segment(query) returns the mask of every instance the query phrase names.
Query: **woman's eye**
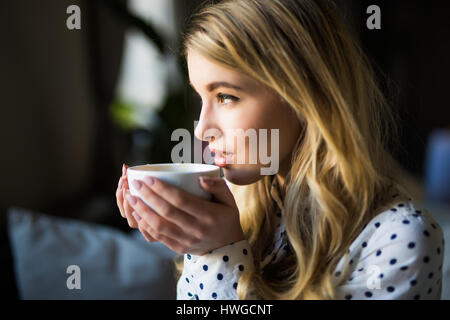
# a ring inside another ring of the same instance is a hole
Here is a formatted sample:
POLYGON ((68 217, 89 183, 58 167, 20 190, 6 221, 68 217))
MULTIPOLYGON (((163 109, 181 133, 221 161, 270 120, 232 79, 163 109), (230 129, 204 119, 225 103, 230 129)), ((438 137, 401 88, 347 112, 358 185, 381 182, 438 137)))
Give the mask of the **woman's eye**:
POLYGON ((218 101, 223 104, 230 104, 230 103, 239 101, 240 99, 231 95, 223 94, 219 93, 217 96, 218 101))

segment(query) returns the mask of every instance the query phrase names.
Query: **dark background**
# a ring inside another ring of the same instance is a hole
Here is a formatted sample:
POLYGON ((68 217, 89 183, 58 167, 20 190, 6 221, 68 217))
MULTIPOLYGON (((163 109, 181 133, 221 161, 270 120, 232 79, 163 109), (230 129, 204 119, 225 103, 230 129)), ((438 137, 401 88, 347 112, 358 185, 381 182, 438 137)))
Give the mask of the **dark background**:
MULTIPOLYGON (((132 165, 141 162, 170 162, 170 133, 177 128, 184 127, 192 131, 193 120, 198 119, 200 105, 192 97, 187 85, 179 92, 171 96, 161 114, 161 125, 153 130, 122 130, 113 123, 109 111, 123 55, 124 31, 131 27, 139 28, 152 37, 152 29, 126 13, 126 1, 74 0, 7 0, 0 2, 0 135, 2 151, 0 159, 2 183, 0 187, 0 207, 2 246, 2 267, 10 271, 11 261, 7 248, 6 209, 11 206, 23 207, 57 216, 70 217, 113 226, 128 232, 128 224, 121 218, 115 203, 115 193, 123 162, 132 165), (77 4, 82 10, 82 30, 72 32, 66 28, 66 7, 77 4)), ((399 116, 400 142, 393 152, 400 163, 421 185, 423 181, 428 138, 435 129, 450 128, 450 23, 448 16, 450 5, 448 1, 426 1, 392 0, 387 1, 339 0, 337 4, 381 74, 385 74, 384 89, 399 116), (367 6, 377 4, 382 9, 382 30, 367 30, 367 6)), ((186 18, 201 1, 176 0, 178 27, 181 33, 186 18)), ((8 288, 14 286, 12 275, 7 278, 8 288)))

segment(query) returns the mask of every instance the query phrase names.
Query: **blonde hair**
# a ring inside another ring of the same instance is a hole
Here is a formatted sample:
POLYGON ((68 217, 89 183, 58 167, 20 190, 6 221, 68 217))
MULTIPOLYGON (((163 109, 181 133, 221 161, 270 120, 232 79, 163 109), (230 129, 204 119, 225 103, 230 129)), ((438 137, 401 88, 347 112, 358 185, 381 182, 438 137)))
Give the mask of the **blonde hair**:
POLYGON ((245 186, 233 185, 232 191, 239 208, 242 228, 252 248, 256 271, 244 273, 239 280, 238 295, 241 300, 253 294, 262 299, 335 299, 335 284, 332 279, 332 274, 341 258, 348 260, 348 247, 376 213, 376 209, 385 201, 388 188, 399 185, 400 179, 393 174, 395 164, 384 145, 392 127, 386 124, 393 123, 389 105, 378 84, 374 69, 352 34, 346 27, 330 1, 320 0, 226 0, 204 5, 199 12, 193 15, 185 35, 183 54, 192 49, 220 65, 245 74, 270 87, 293 108, 305 125, 292 154, 290 170, 285 183, 283 207, 287 234, 293 252, 284 259, 261 270, 260 263, 263 251, 272 240, 274 228, 269 222, 274 209, 270 193, 271 177, 267 176, 253 184, 245 186))

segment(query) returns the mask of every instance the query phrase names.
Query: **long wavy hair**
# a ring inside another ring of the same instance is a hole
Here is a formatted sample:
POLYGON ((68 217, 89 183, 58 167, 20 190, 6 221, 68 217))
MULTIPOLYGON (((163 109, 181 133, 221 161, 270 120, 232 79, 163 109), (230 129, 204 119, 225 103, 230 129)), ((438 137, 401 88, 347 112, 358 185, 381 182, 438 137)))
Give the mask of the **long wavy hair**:
MULTIPOLYGON (((402 190, 400 177, 395 172, 396 164, 386 149, 387 139, 395 127, 389 101, 383 93, 373 66, 332 2, 324 0, 226 0, 206 2, 190 19, 184 35, 182 53, 187 58, 187 51, 192 49, 222 66, 247 75, 272 89, 293 108, 304 126, 292 153, 290 170, 285 181, 283 206, 287 234, 292 251, 285 259, 261 269, 260 261, 264 251, 273 239, 275 229, 268 218, 275 212, 270 192, 272 177, 266 176, 254 184, 243 186, 232 185, 232 191, 239 209, 242 228, 251 246, 255 262, 255 270, 244 273, 239 280, 238 295, 241 300, 256 296, 261 299, 334 299, 337 284, 331 275, 342 256, 348 261, 348 247, 377 213, 376 209, 388 201, 388 190, 398 187, 402 190)), ((178 272, 183 264, 178 260, 178 272)))

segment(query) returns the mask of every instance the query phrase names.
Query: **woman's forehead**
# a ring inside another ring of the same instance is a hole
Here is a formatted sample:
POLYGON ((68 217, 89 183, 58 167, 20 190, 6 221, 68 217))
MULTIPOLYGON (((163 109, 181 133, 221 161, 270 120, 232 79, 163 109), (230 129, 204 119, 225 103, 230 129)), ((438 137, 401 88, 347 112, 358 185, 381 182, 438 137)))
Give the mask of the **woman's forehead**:
POLYGON ((187 58, 189 73, 191 81, 195 84, 197 82, 203 82, 200 80, 208 79, 208 83, 212 80, 217 81, 222 81, 231 82, 234 80, 238 80, 243 77, 243 75, 233 70, 224 67, 220 65, 200 54, 194 51, 189 51, 187 58), (210 79, 212 78, 218 78, 216 79, 210 79))
POLYGON ((258 81, 243 73, 225 67, 217 63, 193 50, 189 50, 187 57, 189 75, 189 79, 192 86, 197 89, 205 89, 212 84, 217 83, 225 83, 233 85, 247 91, 256 89, 262 86, 258 81))

